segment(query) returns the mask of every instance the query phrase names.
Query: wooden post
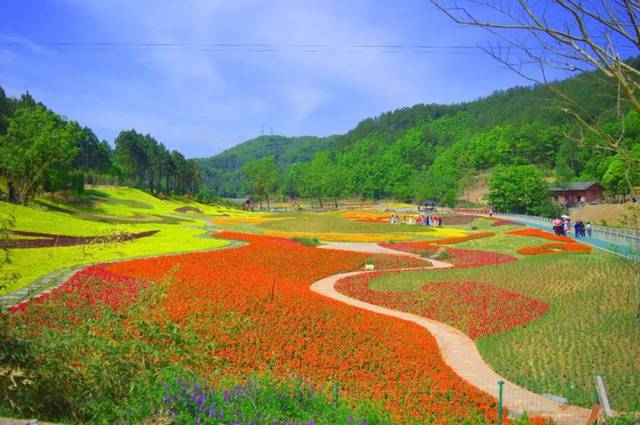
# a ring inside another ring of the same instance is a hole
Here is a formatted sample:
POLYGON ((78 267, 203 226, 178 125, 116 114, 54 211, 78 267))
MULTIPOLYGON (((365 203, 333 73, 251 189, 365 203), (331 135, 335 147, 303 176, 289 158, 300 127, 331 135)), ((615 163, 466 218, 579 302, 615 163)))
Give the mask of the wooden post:
POLYGON ((598 397, 602 410, 607 418, 613 417, 613 414, 609 402, 608 397, 604 383, 603 379, 600 375, 596 375, 595 378, 596 389, 598 394, 598 397))

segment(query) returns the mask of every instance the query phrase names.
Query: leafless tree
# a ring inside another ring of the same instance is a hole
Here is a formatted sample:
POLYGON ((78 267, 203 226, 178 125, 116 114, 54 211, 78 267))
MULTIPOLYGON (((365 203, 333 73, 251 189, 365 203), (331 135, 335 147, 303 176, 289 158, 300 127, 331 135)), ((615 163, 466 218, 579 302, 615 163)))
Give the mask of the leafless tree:
POLYGON ((590 133, 600 141, 602 147, 613 151, 638 166, 638 162, 622 145, 624 130, 623 113, 631 107, 640 113, 640 71, 624 59, 640 54, 640 0, 634 0, 430 0, 434 5, 457 23, 486 29, 496 37, 481 49, 519 75, 532 82, 542 84, 549 88, 563 104, 563 109, 577 121, 583 141, 586 133, 590 133), (604 121, 593 116, 583 105, 550 81, 548 77, 553 69, 572 73, 597 70, 596 78, 611 81, 617 89, 617 119, 622 124, 621 131, 614 135, 603 130, 604 121))
MULTIPOLYGON (((627 166, 625 176, 632 198, 636 195, 631 173, 640 168, 640 159, 625 140, 625 113, 631 110, 640 111, 640 71, 627 59, 640 55, 640 0, 429 0, 441 11, 458 24, 482 28, 494 35, 493 40, 481 49, 519 75, 532 82, 543 85, 553 93, 564 111, 572 117, 577 124, 579 142, 607 150, 623 159, 627 166), (568 74, 591 71, 594 78, 609 83, 615 96, 615 109, 596 116, 583 104, 560 86, 550 81, 549 75, 557 75, 559 70, 568 74), (617 122, 617 130, 613 132, 604 124, 617 122)), ((635 283, 637 298, 637 318, 640 323, 640 261, 625 261, 635 272, 635 283)), ((630 207, 630 219, 638 236, 640 223, 637 207, 630 207)), ((635 254, 640 254, 637 246, 635 254)))

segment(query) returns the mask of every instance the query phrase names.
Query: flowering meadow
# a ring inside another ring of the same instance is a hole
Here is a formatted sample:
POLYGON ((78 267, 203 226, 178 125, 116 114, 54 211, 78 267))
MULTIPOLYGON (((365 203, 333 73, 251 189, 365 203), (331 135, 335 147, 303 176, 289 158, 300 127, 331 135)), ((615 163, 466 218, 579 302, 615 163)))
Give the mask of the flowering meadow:
MULTIPOLYGON (((512 224, 481 218, 466 224, 445 224, 443 228, 388 223, 385 213, 362 211, 316 213, 292 212, 269 214, 216 209, 217 216, 200 204, 149 201, 144 224, 121 227, 129 233, 160 230, 151 236, 118 244, 120 262, 88 266, 59 287, 0 315, 0 416, 34 417, 62 423, 310 423, 426 423, 485 424, 495 422, 496 401, 463 381, 444 363, 433 337, 416 325, 353 308, 310 291, 312 282, 336 273, 358 270, 373 262, 376 272, 340 280, 335 288, 353 297, 451 324, 474 339, 484 359, 502 376, 536 392, 558 394, 579 405, 590 406, 594 372, 604 375, 615 410, 640 410, 640 344, 634 323, 629 273, 608 254, 590 251, 589 246, 533 229, 513 229, 512 224), (435 257, 456 267, 434 271, 422 258, 394 255, 379 255, 314 248, 326 241, 377 242, 390 249, 435 257), (126 260, 121 257, 183 251, 205 251, 126 260), (163 214, 162 222, 151 222, 156 212, 163 214), (472 225, 482 231, 466 232, 472 225)), ((104 253, 94 244, 10 250, 25 283, 47 270, 115 258, 116 253, 104 253)), ((109 235, 114 226, 98 227, 80 210, 77 217, 23 208, 18 230, 83 237, 109 235), (38 227, 38 223, 51 223, 51 230, 38 227)), ((113 220, 138 220, 146 200, 125 190, 122 201, 113 199, 107 208, 119 213, 113 220), (131 217, 121 205, 138 205, 131 217)), ((451 223, 469 221, 452 215, 451 223)))
POLYGON ((358 275, 342 279, 335 286, 338 291, 355 298, 374 304, 380 305, 397 310, 409 312, 449 324, 474 339, 500 332, 505 332, 536 319, 545 314, 549 307, 547 303, 508 290, 474 282, 447 281, 426 283, 418 292, 400 291, 396 292, 386 291, 382 292, 369 289, 369 281, 385 272, 378 272, 374 274, 358 275))
MULTIPOLYGON (((398 256, 391 261, 381 262, 377 256, 305 247, 291 240, 225 232, 215 237, 245 241, 247 245, 232 249, 115 263, 86 270, 48 296, 22 306, 10 317, 12 341, 38 338, 38 334, 59 338, 75 330, 85 336, 92 335, 108 347, 108 342, 148 342, 137 358, 121 352, 116 363, 126 360, 135 365, 118 388, 142 376, 141 361, 148 368, 182 366, 211 384, 223 378, 240 382, 255 373, 269 373, 280 379, 299 373, 320 387, 335 381, 340 384, 339 395, 350 403, 368 399, 378 403, 397 420, 454 423, 466 420, 487 420, 495 415, 495 401, 463 381, 443 362, 434 339, 416 325, 387 318, 346 306, 311 292, 308 285, 326 275, 362 268, 368 259, 393 268, 416 266, 416 259, 398 256), (152 294, 137 298, 141 290, 152 294)), ((93 353, 91 343, 84 347, 70 346, 56 357, 67 362, 69 378, 62 377, 52 388, 56 395, 62 390, 73 393, 78 377, 93 377, 92 363, 79 360, 88 356, 97 359, 104 358, 105 346, 99 345, 93 353)), ((23 364, 36 369, 33 378, 52 385, 38 365, 54 361, 40 351, 34 364, 23 364)), ((30 386, 25 386, 21 397, 28 397, 30 386)))

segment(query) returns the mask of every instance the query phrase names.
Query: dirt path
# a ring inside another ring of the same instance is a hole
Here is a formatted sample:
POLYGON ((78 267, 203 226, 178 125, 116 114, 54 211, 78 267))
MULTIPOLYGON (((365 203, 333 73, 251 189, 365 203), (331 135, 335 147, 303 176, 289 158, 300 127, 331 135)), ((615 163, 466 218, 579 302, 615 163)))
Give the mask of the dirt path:
MULTIPOLYGON (((311 290, 322 295, 349 305, 414 323, 427 329, 435 338, 445 361, 457 374, 477 388, 497 398, 498 388, 497 381, 504 381, 504 405, 509 411, 519 413, 526 411, 530 415, 552 417, 559 425, 582 425, 587 423, 590 411, 584 408, 558 403, 543 396, 529 391, 510 382, 493 371, 489 365, 483 360, 473 340, 458 330, 446 324, 409 313, 394 310, 358 300, 337 292, 333 286, 342 278, 371 272, 360 271, 334 275, 317 281, 311 286, 311 290)), ((420 257, 416 255, 380 247, 375 244, 341 243, 333 243, 320 248, 346 250, 376 254, 390 254, 420 257)), ((426 260, 432 262, 432 268, 450 268, 451 264, 433 260, 426 260)))

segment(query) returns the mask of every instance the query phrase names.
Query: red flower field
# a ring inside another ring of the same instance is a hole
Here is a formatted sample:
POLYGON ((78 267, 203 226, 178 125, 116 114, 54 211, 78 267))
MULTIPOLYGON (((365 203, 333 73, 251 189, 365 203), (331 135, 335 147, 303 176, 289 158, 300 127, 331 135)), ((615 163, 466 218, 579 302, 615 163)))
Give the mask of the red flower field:
POLYGON ((543 316, 549 308, 548 304, 512 291, 474 282, 435 282, 424 285, 420 292, 382 292, 369 289, 369 280, 389 272, 378 272, 345 278, 336 283, 336 288, 339 292, 364 301, 394 309, 409 312, 446 323, 460 330, 473 339, 509 330, 543 316))
MULTIPOLYGON (((222 375, 242 377, 261 371, 270 371, 281 378, 297 372, 320 385, 336 380, 340 382, 342 395, 354 400, 369 399, 377 400, 397 418, 406 421, 425 419, 440 423, 456 423, 476 412, 487 419, 495 415, 495 400, 460 379, 443 361, 434 338, 417 325, 388 318, 349 307, 311 292, 308 285, 327 275, 361 268, 370 255, 305 247, 291 240, 225 232, 215 236, 246 241, 248 245, 232 249, 128 261, 87 270, 53 293, 49 298, 54 301, 57 293, 73 293, 78 302, 58 306, 55 302, 42 304, 66 312, 72 317, 74 308, 86 308, 93 302, 111 305, 116 311, 135 298, 141 282, 162 282, 165 293, 158 304, 146 313, 157 321, 170 320, 201 335, 208 342, 192 348, 208 354, 211 361, 198 365, 198 373, 214 382, 222 375), (102 294, 84 293, 80 281, 96 273, 107 273, 102 294)), ((20 308, 20 316, 26 320, 46 320, 48 314, 41 308, 31 309, 28 304, 20 308)), ((413 259, 400 257, 393 260, 393 266, 413 265, 413 259)))
POLYGON ((44 293, 26 303, 19 304, 11 308, 11 312, 24 311, 34 304, 41 304, 46 301, 60 302, 64 304, 57 306, 71 312, 82 307, 90 307, 96 304, 103 304, 109 306, 115 311, 121 311, 136 300, 138 294, 147 284, 133 277, 124 277, 114 273, 101 266, 91 266, 77 273, 61 286, 48 293, 44 293), (100 285, 95 285, 94 282, 100 282, 100 285), (65 296, 70 294, 74 297, 65 296))

